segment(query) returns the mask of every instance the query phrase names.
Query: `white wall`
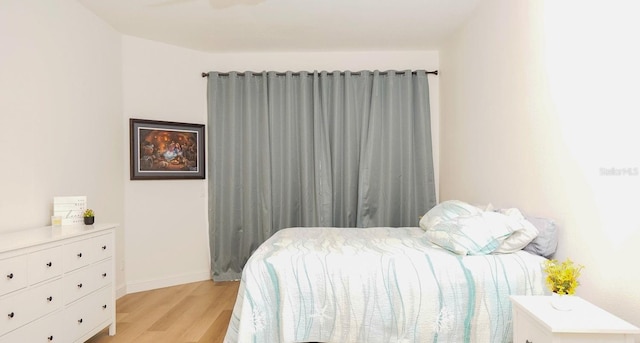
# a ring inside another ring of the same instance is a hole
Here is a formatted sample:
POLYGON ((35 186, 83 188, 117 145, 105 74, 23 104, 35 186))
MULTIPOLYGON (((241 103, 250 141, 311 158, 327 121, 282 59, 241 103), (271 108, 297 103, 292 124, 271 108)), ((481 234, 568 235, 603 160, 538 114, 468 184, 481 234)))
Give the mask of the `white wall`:
POLYGON ((558 259, 570 258, 585 266, 577 294, 636 325, 640 325, 640 277, 636 264, 640 257, 640 220, 637 215, 640 193, 639 112, 640 48, 636 42, 640 24, 633 16, 640 4, 630 1, 596 1, 562 0, 536 1, 487 0, 481 3, 477 11, 441 52, 442 117, 441 128, 441 200, 460 199, 475 203, 492 203, 497 207, 517 206, 529 214, 554 218, 561 227, 558 259), (601 168, 617 168, 621 175, 604 175, 601 168))
MULTIPOLYGON (((87 195, 89 206, 95 210, 97 222, 122 223, 123 217, 122 137, 121 54, 121 36, 74 0, 2 0, 0 4, 0 130, 0 143, 2 147, 0 175, 0 232, 46 226, 50 224, 53 197, 65 195, 87 195)), ((122 229, 118 229, 118 261, 123 253, 122 229)), ((117 284, 124 284, 123 276, 120 271, 117 276, 117 284)))
MULTIPOLYGON (((200 77, 201 72, 216 71, 308 70, 425 69, 438 69, 438 53, 425 51, 388 52, 326 53, 264 53, 214 54, 199 52, 132 37, 125 36, 123 42, 124 115, 123 126, 127 125, 129 118, 138 118, 207 124, 206 103, 206 80, 200 77)), ((183 181, 125 181, 125 216, 127 224, 126 239, 127 244, 126 257, 127 292, 132 292, 192 281, 207 279, 209 275, 209 258, 207 204, 207 180, 187 180, 183 181)), ((437 133, 439 102, 438 77, 430 77, 430 89, 432 101, 434 129, 437 133)), ((122 152, 128 157, 128 141, 122 152)), ((125 165, 124 171, 128 179, 129 166, 125 165)))
MULTIPOLYGON (((207 180, 129 181, 129 162, 123 168, 126 179, 124 188, 125 198, 125 219, 127 223, 126 240, 126 265, 127 293, 209 279, 207 210, 207 180)), ((129 118, 135 118, 206 124, 206 81, 199 76, 208 63, 208 56, 203 53, 125 36, 123 40, 123 82, 124 108, 122 124, 128 133, 129 118)), ((123 156, 129 156, 128 134, 124 139, 123 156)))

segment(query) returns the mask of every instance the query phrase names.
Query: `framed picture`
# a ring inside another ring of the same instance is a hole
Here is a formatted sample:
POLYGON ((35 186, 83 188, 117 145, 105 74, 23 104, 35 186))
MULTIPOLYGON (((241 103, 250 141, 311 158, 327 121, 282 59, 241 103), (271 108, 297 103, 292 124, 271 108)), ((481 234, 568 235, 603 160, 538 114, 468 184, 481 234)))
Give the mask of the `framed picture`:
POLYGON ((130 119, 130 180, 188 179, 205 179, 205 148, 204 129, 205 125, 137 119, 130 119))

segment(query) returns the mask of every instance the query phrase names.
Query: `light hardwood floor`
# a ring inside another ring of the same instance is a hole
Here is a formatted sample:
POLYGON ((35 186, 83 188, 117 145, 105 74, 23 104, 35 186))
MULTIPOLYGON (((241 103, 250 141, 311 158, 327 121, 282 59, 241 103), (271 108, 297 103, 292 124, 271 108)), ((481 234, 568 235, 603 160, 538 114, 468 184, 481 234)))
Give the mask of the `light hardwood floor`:
POLYGON ((116 307, 116 336, 108 336, 108 329, 104 330, 89 340, 88 343, 134 343, 156 342, 185 343, 222 342, 228 325, 238 290, 239 282, 222 282, 205 281, 126 295, 117 300, 116 307))

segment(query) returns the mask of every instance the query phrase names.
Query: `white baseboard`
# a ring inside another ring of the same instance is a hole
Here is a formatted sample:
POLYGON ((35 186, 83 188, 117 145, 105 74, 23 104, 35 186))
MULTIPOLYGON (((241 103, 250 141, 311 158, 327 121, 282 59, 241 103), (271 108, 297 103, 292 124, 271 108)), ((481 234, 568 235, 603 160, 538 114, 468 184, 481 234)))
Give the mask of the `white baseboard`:
POLYGON ((126 290, 127 290, 126 286, 127 285, 124 284, 116 286, 116 299, 118 299, 127 294, 126 290))
POLYGON ((128 294, 145 291, 162 288, 195 282, 210 280, 210 273, 207 269, 207 271, 196 272, 174 276, 166 278, 127 283, 124 291, 128 294))

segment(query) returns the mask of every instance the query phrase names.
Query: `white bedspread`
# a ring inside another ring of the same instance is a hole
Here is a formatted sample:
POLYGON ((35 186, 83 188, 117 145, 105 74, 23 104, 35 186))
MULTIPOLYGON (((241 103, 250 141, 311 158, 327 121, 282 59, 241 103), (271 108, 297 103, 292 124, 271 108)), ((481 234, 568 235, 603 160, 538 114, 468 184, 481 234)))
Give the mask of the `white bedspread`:
POLYGON ((421 228, 292 228, 279 231, 257 249, 244 268, 239 291, 225 342, 471 342, 510 342, 512 334, 510 295, 543 295, 542 258, 523 251, 505 255, 459 256, 431 245, 425 238, 421 228))

